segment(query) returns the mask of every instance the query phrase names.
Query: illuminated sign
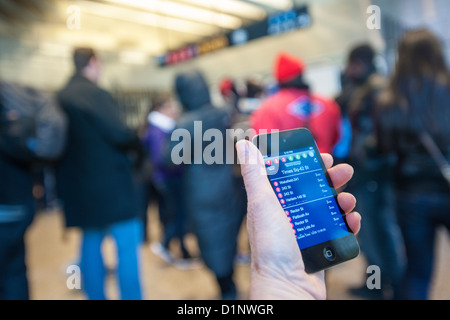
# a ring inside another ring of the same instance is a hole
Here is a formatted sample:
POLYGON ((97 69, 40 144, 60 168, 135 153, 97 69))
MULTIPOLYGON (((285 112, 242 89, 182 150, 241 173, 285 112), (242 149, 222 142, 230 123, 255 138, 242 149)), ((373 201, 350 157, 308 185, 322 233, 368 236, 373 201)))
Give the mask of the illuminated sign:
POLYGON ((293 30, 307 27, 311 25, 311 18, 308 12, 307 5, 303 7, 270 15, 267 19, 233 31, 226 34, 213 37, 195 44, 188 45, 184 47, 169 52, 157 57, 157 64, 160 66, 168 66, 190 60, 196 57, 228 47, 242 45, 252 40, 267 36, 275 36, 293 30))

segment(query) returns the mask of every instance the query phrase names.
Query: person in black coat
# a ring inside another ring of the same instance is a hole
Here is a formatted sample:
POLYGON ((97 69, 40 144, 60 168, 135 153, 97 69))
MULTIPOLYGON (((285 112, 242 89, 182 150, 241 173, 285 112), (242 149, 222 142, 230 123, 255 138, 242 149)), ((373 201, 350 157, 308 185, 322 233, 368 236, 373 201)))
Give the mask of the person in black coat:
POLYGON ((234 187, 233 169, 232 164, 227 164, 225 152, 226 146, 226 131, 231 125, 231 116, 227 110, 216 108, 212 105, 208 86, 202 74, 198 71, 192 71, 177 75, 175 81, 175 90, 184 109, 184 113, 179 120, 172 136, 171 157, 172 162, 179 163, 175 158, 181 154, 184 160, 185 168, 183 180, 184 195, 186 200, 186 207, 193 230, 197 238, 201 255, 206 265, 214 274, 219 285, 222 299, 235 299, 237 294, 233 278, 233 267, 236 250, 238 233, 242 222, 243 216, 236 207, 235 201, 236 191, 234 187), (203 141, 204 134, 210 129, 215 129, 214 133, 222 136, 222 143, 217 141, 215 153, 210 151, 212 141, 203 141), (190 139, 175 139, 177 133, 189 133, 190 139), (180 151, 180 145, 184 150, 180 151))
POLYGON ((25 235, 33 220, 34 215, 38 207, 33 196, 33 186, 45 167, 50 166, 56 160, 63 150, 65 139, 66 119, 55 101, 53 96, 33 88, 15 83, 0 81, 0 300, 26 300, 30 298, 27 272, 25 235))
POLYGON ((370 290, 364 282, 361 286, 351 289, 352 294, 368 299, 391 299, 398 296, 398 290, 403 268, 401 237, 396 219, 393 192, 393 158, 384 154, 379 150, 375 127, 377 100, 380 93, 386 86, 386 79, 377 72, 375 65, 375 50, 368 44, 361 44, 351 49, 343 77, 343 90, 336 99, 351 126, 351 144, 345 160, 356 170, 352 180, 347 184, 346 189, 358 199, 357 210, 362 213, 366 222, 358 236, 361 248, 364 254, 368 265, 378 265, 383 272, 381 290, 370 290))
POLYGON ((406 32, 399 42, 398 59, 389 87, 380 95, 377 126, 380 145, 383 152, 396 154, 397 160, 395 174, 395 186, 398 220, 405 247, 407 261, 400 292, 400 299, 424 300, 428 299, 434 270, 436 235, 438 228, 444 228, 450 232, 450 186, 434 157, 442 157, 444 161, 450 162, 450 72, 446 62, 442 43, 433 33, 426 29, 419 29, 406 32))
POLYGON ((137 135, 122 124, 119 117, 117 104, 108 92, 98 87, 96 83, 99 76, 100 64, 92 49, 81 48, 74 51, 74 59, 76 71, 65 87, 58 94, 58 99, 69 120, 68 145, 65 154, 58 167, 57 176, 59 195, 63 201, 66 227, 79 227, 83 232, 81 251, 81 265, 86 295, 92 299, 104 299, 104 267, 101 255, 101 244, 105 235, 109 233, 115 238, 118 252, 118 273, 121 299, 141 299, 138 259, 138 245, 142 239, 142 225, 138 218, 138 197, 132 175, 132 162, 126 153, 135 145, 140 145, 137 135))

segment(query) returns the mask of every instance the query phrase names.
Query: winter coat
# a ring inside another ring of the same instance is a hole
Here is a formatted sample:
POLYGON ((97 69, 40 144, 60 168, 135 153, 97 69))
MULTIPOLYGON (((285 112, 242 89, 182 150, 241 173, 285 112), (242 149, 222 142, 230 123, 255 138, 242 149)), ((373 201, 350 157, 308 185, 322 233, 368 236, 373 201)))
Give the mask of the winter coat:
POLYGON ((139 142, 137 135, 122 124, 118 115, 118 106, 110 94, 81 75, 75 74, 64 88, 58 94, 58 99, 69 120, 67 149, 57 168, 57 178, 58 192, 63 202, 66 223, 68 227, 95 228, 105 227, 113 223, 137 217, 138 213, 138 200, 132 176, 132 163, 126 152, 130 146, 139 142))
POLYGON ((308 127, 313 135, 321 152, 331 153, 333 149, 340 137, 340 129, 341 115, 339 106, 334 101, 315 95, 310 95, 307 90, 303 90, 296 88, 283 88, 276 93, 268 98, 263 103, 260 108, 251 115, 250 122, 251 127, 260 133, 260 130, 267 130, 268 133, 272 130, 287 130, 302 127, 308 127))
POLYGON ((396 103, 389 92, 382 93, 379 104, 377 125, 378 139, 383 152, 393 152, 398 158, 395 174, 396 189, 410 193, 442 193, 447 194, 450 190, 448 184, 442 175, 438 166, 419 138, 423 130, 427 131, 445 158, 450 162, 450 110, 449 106, 450 96, 450 87, 439 83, 426 77, 416 88, 413 87, 414 79, 410 79, 399 90, 403 98, 403 103, 396 103))
MULTIPOLYGON (((217 129, 222 135, 224 144, 217 144, 225 149, 226 143, 226 130, 231 126, 231 118, 228 111, 219 109, 212 106, 208 87, 202 75, 196 71, 188 73, 184 73, 177 76, 175 85, 178 97, 185 111, 174 132, 181 129, 190 133, 191 140, 187 144, 191 144, 190 164, 185 165, 183 185, 188 214, 197 238, 202 257, 207 266, 219 277, 231 275, 233 268, 233 262, 236 251, 237 237, 243 216, 235 208, 236 192, 234 187, 233 170, 232 164, 226 164, 225 151, 221 150, 224 156, 219 163, 209 164, 205 163, 206 158, 203 158, 203 153, 212 142, 202 140, 203 134, 209 129, 217 129), (200 147, 201 152, 195 152, 195 144, 200 147), (201 123, 201 130, 198 129, 201 123), (200 121, 195 124, 194 121, 200 121)), ((172 151, 174 146, 182 142, 172 141, 172 151)))

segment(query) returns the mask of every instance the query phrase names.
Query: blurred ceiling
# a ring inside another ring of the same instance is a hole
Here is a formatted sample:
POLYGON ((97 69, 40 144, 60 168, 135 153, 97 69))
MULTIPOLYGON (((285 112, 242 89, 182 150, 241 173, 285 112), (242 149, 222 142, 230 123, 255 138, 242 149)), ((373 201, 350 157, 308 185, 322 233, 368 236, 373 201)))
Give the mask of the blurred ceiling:
POLYGON ((82 0, 77 1, 61 0, 0 0, 0 36, 17 39, 27 43, 38 43, 41 47, 50 49, 54 52, 60 51, 61 55, 75 45, 88 45, 100 50, 121 50, 137 59, 139 54, 156 55, 202 39, 206 37, 227 32, 263 19, 273 13, 290 9, 299 2, 303 4, 308 1, 288 0, 146 0, 98 0, 94 1, 82 0))

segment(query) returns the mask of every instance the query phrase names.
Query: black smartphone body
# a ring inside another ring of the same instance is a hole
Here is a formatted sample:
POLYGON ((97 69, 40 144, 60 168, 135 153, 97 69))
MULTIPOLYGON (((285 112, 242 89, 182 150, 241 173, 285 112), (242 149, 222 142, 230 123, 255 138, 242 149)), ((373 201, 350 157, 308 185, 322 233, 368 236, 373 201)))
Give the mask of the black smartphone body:
POLYGON ((344 212, 339 206, 337 200, 337 194, 331 182, 315 141, 310 131, 304 128, 285 131, 281 131, 258 135, 253 138, 253 142, 262 153, 269 181, 284 211, 292 226, 294 235, 301 251, 307 273, 314 273, 354 258, 359 255, 359 246, 355 236, 347 224, 344 212))

